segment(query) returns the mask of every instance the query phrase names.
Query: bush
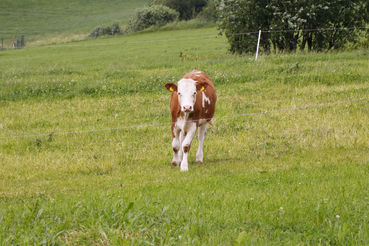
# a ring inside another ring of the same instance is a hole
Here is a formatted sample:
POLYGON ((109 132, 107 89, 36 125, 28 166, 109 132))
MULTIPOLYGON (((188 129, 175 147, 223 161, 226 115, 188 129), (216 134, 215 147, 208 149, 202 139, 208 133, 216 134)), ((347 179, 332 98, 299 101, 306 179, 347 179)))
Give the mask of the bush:
POLYGON ((114 35, 118 35, 123 34, 123 32, 119 24, 118 23, 114 23, 111 27, 111 34, 114 35))
POLYGON ((100 26, 96 27, 90 34, 89 37, 91 37, 96 38, 100 36, 111 35, 111 27, 107 26, 100 26))
POLYGON ((207 5, 208 1, 209 0, 151 0, 149 5, 154 5, 156 4, 163 5, 175 10, 179 13, 179 19, 182 20, 188 20, 193 18, 197 16, 198 12, 199 14, 203 8, 207 5))
POLYGON ((138 10, 129 22, 127 29, 129 32, 133 32, 140 31, 152 26, 162 26, 166 24, 174 21, 178 19, 179 13, 176 11, 166 6, 160 5, 152 5, 152 6, 141 9, 138 10))
POLYGON ((118 23, 115 23, 111 26, 99 26, 94 29, 89 35, 89 37, 96 38, 102 36, 115 35, 119 35, 123 33, 123 32, 118 23))

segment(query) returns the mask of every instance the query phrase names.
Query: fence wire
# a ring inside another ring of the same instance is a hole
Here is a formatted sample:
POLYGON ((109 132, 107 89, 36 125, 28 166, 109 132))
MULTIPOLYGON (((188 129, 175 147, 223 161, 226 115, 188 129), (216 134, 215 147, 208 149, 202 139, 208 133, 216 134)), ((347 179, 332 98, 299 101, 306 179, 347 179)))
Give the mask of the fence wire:
MULTIPOLYGON (((50 136, 59 135, 82 134, 86 134, 99 132, 114 131, 137 128, 144 128, 165 126, 168 127, 174 122, 171 123, 161 123, 147 124, 135 125, 123 126, 112 128, 95 129, 85 130, 74 130, 62 132, 55 132, 35 134, 30 134, 10 136, 1 136, 0 139, 11 139, 24 138, 35 137, 50 136)), ((317 108, 337 105, 347 103, 353 103, 361 101, 369 100, 369 97, 363 97, 359 98, 354 98, 347 100, 341 100, 332 102, 316 104, 312 105, 305 105, 297 107, 291 108, 285 108, 272 110, 268 110, 256 112, 240 114, 230 115, 221 116, 212 118, 213 120, 217 120, 221 119, 242 117, 268 114, 285 112, 289 112, 305 110, 313 108, 317 108)), ((192 120, 191 120, 187 122, 197 122, 192 120)), ((212 120, 210 119, 201 119, 204 120, 212 120)))
MULTIPOLYGON (((11 136, 0 136, 0 139, 12 139, 19 138, 38 137, 54 135, 86 134, 90 133, 99 132, 120 130, 136 128, 142 128, 163 126, 167 126, 173 123, 157 123, 153 124, 149 124, 135 125, 123 126, 112 128, 97 129, 83 130, 73 130, 62 132, 57 132, 34 134, 30 134, 11 136)), ((212 118, 215 120, 226 118, 242 117, 283 112, 291 111, 304 110, 314 108, 337 105, 337 104, 350 103, 367 100, 369 99, 369 97, 362 97, 364 98, 351 99, 342 101, 338 101, 313 105, 307 105, 293 108, 289 108, 273 110, 269 110, 257 112, 222 116, 212 118)), ((174 41, 197 40, 200 38, 204 39, 215 38, 218 36, 210 35, 202 35, 204 36, 188 37, 176 38, 172 39, 154 40, 147 40, 123 42, 118 42, 106 44, 102 43, 98 43, 89 45, 67 44, 57 45, 43 45, 30 47, 30 48, 43 47, 69 47, 92 46, 107 46, 125 44, 155 43, 174 41)), ((352 30, 359 29, 368 30, 369 27, 350 27, 348 28, 328 28, 306 29, 295 30, 291 29, 279 30, 261 30, 261 32, 267 33, 284 32, 307 32, 322 31, 345 30, 352 30)), ((258 34, 259 31, 250 31, 252 32, 247 32, 232 34, 235 35, 245 35, 258 34)))
MULTIPOLYGON (((221 32, 217 35, 202 35, 187 37, 168 39, 148 40, 134 41, 130 41, 126 42, 126 41, 110 43, 106 44, 105 43, 83 44, 73 44, 73 41, 69 44, 42 45, 38 45, 27 47, 25 48, 35 48, 42 47, 46 48, 61 47, 88 47, 101 46, 122 45, 131 44, 154 43, 171 42, 180 41, 204 39, 217 38, 221 37, 221 32)), ((369 27, 345 27, 341 28, 326 28, 304 29, 291 29, 269 30, 259 30, 263 33, 270 33, 293 32, 311 32, 326 31, 349 30, 369 30, 369 27)), ((225 34, 225 37, 230 36, 251 35, 260 33, 257 31, 250 31, 248 32, 244 32, 229 34, 225 34)), ((26 36, 30 34, 24 33, 26 36)), ((0 38, 1 40, 1 33, 0 38)))
MULTIPOLYGON (((322 28, 304 29, 288 29, 270 30, 259 30, 263 33, 273 33, 292 32, 308 32, 327 31, 337 31, 342 30, 340 31, 347 30, 369 30, 369 27, 351 27, 343 28, 345 27, 341 28, 322 28)), ((231 36, 244 35, 258 34, 260 32, 258 31, 252 31, 248 32, 244 32, 232 34, 231 36)))

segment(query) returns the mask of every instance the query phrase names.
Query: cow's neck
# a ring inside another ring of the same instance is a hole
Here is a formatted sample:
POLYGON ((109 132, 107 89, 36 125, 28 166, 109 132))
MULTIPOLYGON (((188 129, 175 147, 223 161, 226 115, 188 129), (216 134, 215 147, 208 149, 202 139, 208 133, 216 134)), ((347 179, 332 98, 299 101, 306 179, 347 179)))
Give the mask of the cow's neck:
POLYGON ((190 113, 188 112, 184 112, 184 119, 187 121, 189 119, 190 113))
POLYGON ((191 120, 193 115, 193 112, 189 113, 190 112, 184 112, 180 111, 179 113, 179 117, 177 118, 179 118, 186 121, 191 120))

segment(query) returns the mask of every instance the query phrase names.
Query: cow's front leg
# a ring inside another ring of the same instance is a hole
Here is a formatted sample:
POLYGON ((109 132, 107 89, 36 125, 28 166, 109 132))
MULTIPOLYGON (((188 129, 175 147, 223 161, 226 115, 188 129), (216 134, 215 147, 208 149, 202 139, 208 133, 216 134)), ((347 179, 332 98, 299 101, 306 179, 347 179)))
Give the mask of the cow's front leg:
POLYGON ((196 162, 203 162, 203 143, 205 138, 206 132, 207 123, 203 123, 205 124, 200 125, 198 131, 198 136, 199 144, 198 149, 196 155, 196 162))
POLYGON ((182 130, 180 132, 180 138, 179 136, 180 142, 180 148, 178 154, 179 161, 178 164, 180 164, 183 158, 182 144, 184 139, 184 134, 182 130))
POLYGON ((183 157, 180 168, 180 171, 188 171, 188 155, 191 145, 191 143, 196 131, 196 123, 190 123, 190 124, 184 131, 184 138, 182 144, 183 157))
POLYGON ((172 141, 173 154, 172 165, 172 166, 176 166, 180 165, 182 157, 181 142, 182 141, 181 136, 181 131, 179 128, 175 128, 174 131, 174 137, 172 141))

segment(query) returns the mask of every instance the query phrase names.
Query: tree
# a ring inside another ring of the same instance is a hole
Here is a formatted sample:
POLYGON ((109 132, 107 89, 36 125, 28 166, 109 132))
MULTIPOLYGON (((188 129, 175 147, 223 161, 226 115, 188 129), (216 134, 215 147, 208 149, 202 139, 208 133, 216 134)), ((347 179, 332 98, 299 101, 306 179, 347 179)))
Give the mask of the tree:
MULTIPOLYGON (((218 21, 218 26, 222 32, 226 35, 231 46, 230 49, 231 52, 245 53, 254 51, 257 40, 257 30, 267 30, 270 26, 271 14, 269 10, 265 8, 269 0, 257 0, 251 1, 241 0, 239 1, 217 1, 217 9, 219 18, 218 21), (253 31, 254 33, 246 34, 253 31)), ((262 36, 260 45, 261 45, 267 53, 270 49, 269 34, 267 34, 262 36)))
POLYGON ((369 21, 369 4, 367 0, 307 0, 303 1, 293 0, 280 1, 276 0, 217 0, 217 8, 219 19, 219 29, 226 34, 231 46, 230 51, 235 52, 242 53, 254 51, 257 37, 256 30, 269 30, 263 33, 260 45, 265 52, 270 52, 272 46, 274 51, 284 51, 293 52, 299 47, 303 51, 307 44, 308 50, 314 50, 318 51, 342 48, 348 42, 356 42, 359 31, 350 29, 353 27, 365 26, 369 21), (255 34, 243 35, 238 33, 256 32, 255 34))

